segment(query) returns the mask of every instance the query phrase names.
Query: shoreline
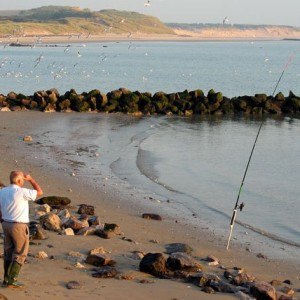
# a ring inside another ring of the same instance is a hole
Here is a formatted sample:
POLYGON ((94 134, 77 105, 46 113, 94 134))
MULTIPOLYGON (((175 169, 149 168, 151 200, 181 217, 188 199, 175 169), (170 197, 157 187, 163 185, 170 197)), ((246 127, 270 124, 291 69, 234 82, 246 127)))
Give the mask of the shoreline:
MULTIPOLYGON (((49 233, 50 239, 30 248, 31 253, 36 253, 40 249, 55 256, 54 261, 45 261, 29 258, 30 266, 25 266, 19 278, 26 283, 26 290, 18 292, 18 299, 37 299, 43 292, 43 298, 50 299, 54 297, 63 298, 71 295, 77 300, 84 294, 86 299, 91 299, 97 295, 101 295, 106 299, 151 299, 155 297, 159 299, 168 299, 173 296, 179 299, 190 299, 198 297, 202 299, 232 299, 236 297, 226 294, 207 295, 198 288, 194 286, 187 288, 187 284, 165 280, 157 280, 152 284, 142 284, 132 281, 109 279, 98 280, 91 277, 85 271, 73 269, 73 273, 65 269, 73 265, 65 259, 66 253, 70 251, 86 252, 96 246, 101 246, 112 251, 112 256, 117 262, 117 266, 126 272, 131 272, 138 278, 153 278, 149 275, 137 272, 137 262, 128 259, 128 252, 135 250, 153 252, 163 252, 165 244, 175 242, 184 242, 190 245, 194 250, 193 255, 200 257, 214 255, 220 259, 223 265, 244 267, 249 273, 260 278, 265 281, 276 279, 290 279, 294 284, 295 289, 300 287, 299 274, 299 267, 293 260, 289 261, 283 260, 257 258, 255 253, 250 253, 246 251, 240 242, 234 242, 230 251, 225 251, 225 242, 213 233, 203 229, 200 233, 198 228, 187 224, 182 220, 176 220, 169 217, 164 217, 162 222, 151 221, 142 219, 140 214, 147 212, 145 206, 135 203, 134 198, 135 190, 129 190, 127 194, 121 192, 110 178, 103 180, 107 175, 104 171, 101 175, 103 185, 93 186, 87 184, 83 177, 78 176, 72 177, 64 165, 49 167, 51 151, 58 152, 56 148, 35 148, 21 140, 23 136, 34 133, 33 143, 44 143, 45 136, 42 130, 46 124, 54 119, 58 122, 63 115, 45 114, 37 112, 22 112, 14 114, 12 119, 10 113, 0 113, 0 125, 3 129, 1 135, 2 145, 0 149, 2 164, 0 180, 7 184, 7 175, 10 170, 17 168, 31 173, 43 187, 45 196, 51 195, 66 196, 72 200, 72 205, 83 203, 91 204, 96 206, 96 215, 100 216, 101 222, 116 223, 120 226, 125 236, 134 240, 137 244, 129 243, 117 237, 107 241, 94 236, 82 237, 78 236, 72 237, 59 236, 55 233, 49 233), (84 289, 76 291, 69 291, 65 288, 63 283, 76 278, 85 283, 84 289), (54 248, 47 248, 46 244, 53 244, 54 248), (53 274, 52 280, 46 275, 53 274), (149 242, 156 239, 158 243, 149 242), (47 163, 42 163, 48 158, 47 163)), ((15 295, 16 291, 2 291, 6 296, 15 295)), ((157 203, 157 209, 153 213, 160 212, 161 204, 157 203)), ((214 268, 204 266, 208 271, 214 268)))
POLYGON ((5 44, 14 43, 18 42, 22 44, 32 44, 37 46, 39 45, 43 46, 46 45, 68 43, 66 44, 85 43, 94 43, 117 42, 241 42, 282 41, 286 41, 290 36, 271 37, 273 36, 251 37, 245 37, 241 36, 233 37, 204 36, 200 35, 191 36, 185 35, 155 35, 137 34, 133 34, 129 37, 126 35, 116 35, 112 34, 110 35, 95 35, 87 37, 80 37, 78 38, 74 35, 71 36, 67 35, 49 35, 25 36, 0 36, 0 44, 5 44), (37 42, 37 37, 40 39, 37 42))

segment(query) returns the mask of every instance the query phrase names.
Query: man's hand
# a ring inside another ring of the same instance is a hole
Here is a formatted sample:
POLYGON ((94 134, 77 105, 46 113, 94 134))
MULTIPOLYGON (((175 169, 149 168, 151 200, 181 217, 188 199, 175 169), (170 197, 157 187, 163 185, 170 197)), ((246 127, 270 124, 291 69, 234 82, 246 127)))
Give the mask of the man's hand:
POLYGON ((24 173, 23 176, 24 180, 27 181, 31 181, 32 179, 31 175, 27 174, 24 173))

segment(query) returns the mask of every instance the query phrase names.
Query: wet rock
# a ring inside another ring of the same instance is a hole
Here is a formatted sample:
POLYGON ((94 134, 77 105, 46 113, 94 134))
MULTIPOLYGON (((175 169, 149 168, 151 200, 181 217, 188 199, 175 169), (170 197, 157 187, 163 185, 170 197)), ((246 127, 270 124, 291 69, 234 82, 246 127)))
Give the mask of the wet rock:
POLYGON ((40 218, 40 222, 43 227, 43 228, 47 229, 51 231, 60 231, 61 229, 62 223, 59 217, 55 214, 51 212, 45 215, 40 218))
POLYGON ((29 225, 30 240, 43 240, 48 239, 48 236, 45 230, 38 224, 32 223, 32 221, 29 225))
POLYGON ((256 298, 258 300, 276 300, 276 292, 274 287, 268 283, 264 282, 255 282, 251 285, 250 290, 250 294, 256 298))
POLYGON ((283 283, 291 285, 293 283, 288 279, 287 279, 283 281, 283 283))
POLYGON ((116 269, 114 267, 106 266, 105 267, 96 269, 93 270, 92 277, 99 278, 112 278, 116 277, 118 273, 116 269))
POLYGON ((87 227, 86 224, 78 220, 75 216, 71 216, 68 220, 69 221, 65 222, 64 226, 67 228, 71 228, 75 231, 74 232, 78 231, 83 228, 87 227))
POLYGON ((108 256, 104 254, 89 254, 86 259, 85 262, 88 264, 93 265, 98 267, 105 266, 114 266, 116 262, 113 260, 108 256))
POLYGON ((93 216, 89 218, 88 221, 89 225, 91 226, 100 225, 100 220, 98 216, 93 216))
POLYGON ((66 228, 61 231, 61 235, 74 236, 75 235, 73 229, 71 228, 66 228))
POLYGON ((140 272, 144 272, 158 277, 164 277, 167 272, 166 263, 166 259, 162 253, 149 253, 144 256, 139 265, 140 272))
POLYGON ((108 231, 112 232, 117 235, 121 233, 120 227, 116 224, 112 224, 106 223, 104 225, 104 231, 108 231))
POLYGON ((193 250, 189 245, 181 243, 174 243, 166 245, 166 252, 167 254, 171 254, 176 252, 180 252, 190 254, 193 250))
POLYGON ((97 229, 94 234, 102 238, 107 239, 113 238, 116 235, 111 231, 106 231, 102 229, 97 229))
POLYGON ((94 215, 94 206, 85 204, 82 204, 79 206, 78 213, 79 214, 94 215))
POLYGON ((54 196, 50 196, 48 197, 44 197, 36 201, 36 203, 41 205, 46 204, 47 204, 53 208, 64 208, 71 203, 71 200, 69 198, 65 197, 54 196))
POLYGON ((197 260, 185 253, 179 252, 175 253, 172 253, 167 260, 167 268, 173 271, 178 270, 182 270, 195 271, 202 270, 203 268, 199 262, 197 260))
POLYGON ((142 213, 142 218, 152 220, 162 221, 162 217, 160 215, 156 214, 148 213, 144 213, 143 215, 142 213))
POLYGON ((74 281, 69 281, 66 285, 67 289, 80 289, 82 288, 82 284, 78 283, 80 282, 74 281))

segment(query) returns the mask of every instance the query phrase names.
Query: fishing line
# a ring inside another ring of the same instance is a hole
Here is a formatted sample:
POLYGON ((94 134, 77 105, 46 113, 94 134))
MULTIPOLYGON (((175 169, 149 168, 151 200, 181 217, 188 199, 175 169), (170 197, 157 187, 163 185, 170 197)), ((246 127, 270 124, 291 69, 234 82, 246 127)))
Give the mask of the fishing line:
MULTIPOLYGON (((253 146, 248 160, 244 174, 242 180, 237 197, 237 199, 234 207, 233 212, 230 223, 230 231, 227 244, 227 251, 229 248, 230 242, 233 230, 234 224, 236 217, 238 208, 241 212, 244 206, 245 206, 243 202, 239 205, 239 201, 242 190, 247 173, 252 157, 256 144, 257 141, 260 134, 263 123, 263 118, 262 118, 253 146)), ((285 72, 293 60, 295 55, 293 52, 288 59, 277 82, 273 92, 272 97, 274 97, 275 93, 282 78, 285 72)))

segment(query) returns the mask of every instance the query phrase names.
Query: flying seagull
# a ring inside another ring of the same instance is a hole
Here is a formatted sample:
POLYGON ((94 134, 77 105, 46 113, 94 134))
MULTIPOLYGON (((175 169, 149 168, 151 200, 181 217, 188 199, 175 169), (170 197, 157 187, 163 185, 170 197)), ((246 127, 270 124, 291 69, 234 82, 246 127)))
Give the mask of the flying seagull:
POLYGON ((223 20, 223 25, 227 24, 229 21, 228 17, 226 16, 223 20))
POLYGON ((150 0, 148 0, 148 1, 144 3, 145 8, 146 7, 150 7, 150 0))

